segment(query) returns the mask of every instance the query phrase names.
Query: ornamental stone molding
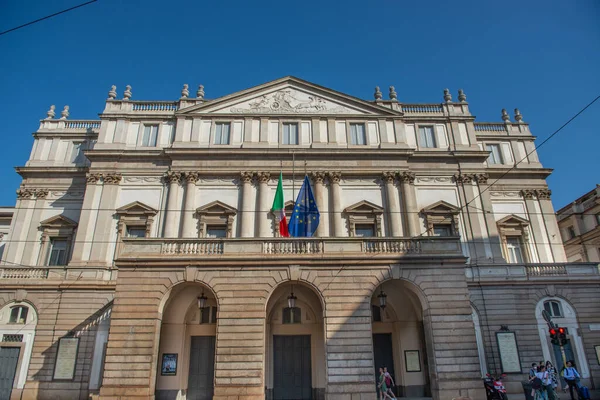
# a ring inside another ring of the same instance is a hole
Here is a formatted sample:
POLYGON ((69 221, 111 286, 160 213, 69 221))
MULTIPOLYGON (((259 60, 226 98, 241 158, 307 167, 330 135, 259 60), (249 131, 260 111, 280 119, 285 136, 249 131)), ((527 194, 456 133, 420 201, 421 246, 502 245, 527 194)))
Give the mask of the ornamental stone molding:
POLYGON ((347 113, 348 108, 331 104, 326 100, 315 95, 308 95, 295 90, 285 89, 250 100, 247 104, 230 108, 230 112, 250 114, 256 113, 263 114, 306 114, 310 113, 315 114, 322 114, 347 113))
POLYGON ((199 179, 199 173, 197 172, 190 171, 188 172, 183 173, 183 176, 186 182, 189 183, 193 183, 195 184, 199 179))
POLYGON ((102 174, 96 173, 89 173, 86 175, 86 179, 87 183, 94 183, 92 184, 98 183, 102 176, 102 174))
POLYGON ((40 199, 44 199, 48 196, 49 192, 47 189, 37 189, 36 188, 35 193, 36 198, 40 199))
POLYGON ((394 172, 387 171, 382 173, 382 181, 386 183, 394 183, 396 178, 396 173, 394 172))
POLYGON ((531 189, 525 189, 521 191, 521 196, 526 199, 533 199, 535 195, 535 190, 531 189))
POLYGON ((401 171, 403 172, 398 172, 398 177, 399 181, 405 183, 414 184, 416 177, 415 173, 410 171, 401 171))
POLYGON ((537 189, 535 190, 537 198, 540 200, 549 200, 551 196, 551 190, 547 189, 537 189))
POLYGON ((458 183, 464 184, 468 184, 472 183, 473 179, 473 174, 462 174, 458 173, 453 176, 455 182, 458 183))
POLYGON ((259 172, 256 174, 259 182, 260 183, 268 183, 270 179, 271 175, 269 172, 259 172))
POLYGON ((473 179, 477 181, 478 184, 487 184, 488 182, 489 177, 488 174, 484 173, 481 173, 477 174, 473 174, 473 179))
POLYGON ((242 183, 251 183, 254 175, 254 173, 250 172, 242 172, 240 175, 240 179, 242 183))
POLYGON ((341 172, 327 172, 327 175, 330 182, 331 183, 339 184, 341 180, 341 172))
POLYGON ((315 184, 323 184, 326 177, 326 173, 322 171, 311 172, 311 176, 315 184))
POLYGON ((34 194, 34 191, 30 189, 23 188, 16 190, 17 198, 18 199, 31 199, 34 194))
POLYGON ((167 171, 164 177, 166 183, 170 184, 177 183, 177 184, 181 183, 182 177, 182 173, 180 172, 171 171, 167 171))
POLYGON ((122 176, 121 174, 117 173, 107 173, 109 174, 104 174, 102 175, 103 181, 104 184, 111 185, 117 185, 121 182, 122 176))

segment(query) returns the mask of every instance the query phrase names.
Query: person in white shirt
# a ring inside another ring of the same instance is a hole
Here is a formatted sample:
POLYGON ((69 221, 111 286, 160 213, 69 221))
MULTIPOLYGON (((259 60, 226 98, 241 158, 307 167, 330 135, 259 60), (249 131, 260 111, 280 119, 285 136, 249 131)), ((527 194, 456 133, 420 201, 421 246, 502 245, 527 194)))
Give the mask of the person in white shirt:
POLYGON ((537 372, 535 374, 530 380, 532 381, 532 395, 535 400, 548 400, 548 394, 546 390, 546 385, 549 381, 549 377, 548 373, 545 369, 545 365, 542 364, 538 366, 537 372))
POLYGON ((577 370, 573 365, 572 361, 567 361, 567 367, 562 371, 562 375, 568 385, 570 394, 571 400, 574 400, 573 389, 577 387, 577 382, 580 378, 580 375, 577 370))

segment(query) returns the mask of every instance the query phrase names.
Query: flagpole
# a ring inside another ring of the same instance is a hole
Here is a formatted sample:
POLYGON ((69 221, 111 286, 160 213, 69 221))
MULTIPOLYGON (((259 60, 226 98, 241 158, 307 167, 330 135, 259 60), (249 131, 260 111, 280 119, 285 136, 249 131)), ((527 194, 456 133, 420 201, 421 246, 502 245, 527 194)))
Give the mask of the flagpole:
POLYGON ((293 159, 292 166, 293 173, 292 182, 293 189, 292 194, 292 201, 296 201, 294 200, 295 198, 295 153, 296 152, 292 151, 292 155, 293 159))

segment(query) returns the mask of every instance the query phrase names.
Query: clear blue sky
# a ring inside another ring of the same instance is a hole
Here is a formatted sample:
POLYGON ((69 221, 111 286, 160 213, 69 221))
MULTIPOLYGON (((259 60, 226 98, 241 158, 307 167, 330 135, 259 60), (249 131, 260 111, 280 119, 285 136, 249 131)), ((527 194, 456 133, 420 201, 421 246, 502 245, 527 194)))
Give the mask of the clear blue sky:
MULTIPOLYGON (((478 121, 500 121, 500 110, 519 108, 539 142, 600 93, 600 8, 599 0, 471 1, 310 1, 294 2, 216 1, 100 0, 95 3, 0 37, 0 92, 2 117, 0 155, 1 205, 13 205, 20 178, 12 167, 24 165, 30 153, 33 133, 51 103, 57 105, 57 115, 65 104, 71 105, 71 119, 95 118, 102 111, 109 86, 117 84, 120 97, 126 83, 133 86, 133 99, 178 99, 182 84, 188 82, 193 93, 200 82, 205 85, 207 98, 214 98, 287 75, 293 75, 364 99, 372 99, 373 87, 395 85, 401 102, 441 102, 443 89, 449 87, 455 99, 457 90, 463 87, 478 121)), ((600 101, 539 151, 544 166, 556 169, 549 181, 556 209, 594 188, 599 183, 600 101)), ((0 31, 78 4, 84 0, 0 0, 0 31)))

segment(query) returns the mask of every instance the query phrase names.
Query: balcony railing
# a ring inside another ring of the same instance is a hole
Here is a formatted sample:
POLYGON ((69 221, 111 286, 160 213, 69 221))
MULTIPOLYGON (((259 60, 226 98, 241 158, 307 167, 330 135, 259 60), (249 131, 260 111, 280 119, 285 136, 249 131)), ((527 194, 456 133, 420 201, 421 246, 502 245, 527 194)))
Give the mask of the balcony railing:
POLYGON ((146 101, 142 102, 134 101, 132 103, 132 110, 135 111, 176 111, 178 108, 178 102, 160 101, 146 101))
POLYGON ((407 255, 424 256, 463 256, 459 238, 453 237, 393 238, 360 238, 237 238, 227 239, 197 238, 189 239, 145 238, 139 239, 129 238, 123 239, 123 244, 118 259, 161 258, 169 257, 184 258, 199 258, 210 257, 226 258, 230 257, 239 258, 263 258, 297 256, 338 257, 343 254, 349 256, 407 255))
POLYGON ((491 123, 479 122, 475 122, 474 125, 475 131, 480 132, 506 132, 507 130, 506 125, 503 123, 491 123))
POLYGON ((0 271, 0 279, 12 279, 16 280, 29 279, 44 279, 48 278, 48 269, 42 268, 2 268, 0 271))
POLYGON ((479 282, 501 282, 509 280, 516 281, 534 281, 539 280, 554 279, 567 281, 572 280, 600 280, 600 266, 596 263, 541 263, 537 264, 495 264, 471 266, 467 266, 465 272, 468 281, 479 282))
POLYGON ((444 112, 442 105, 438 104, 402 104, 402 111, 406 114, 443 114, 444 112))

